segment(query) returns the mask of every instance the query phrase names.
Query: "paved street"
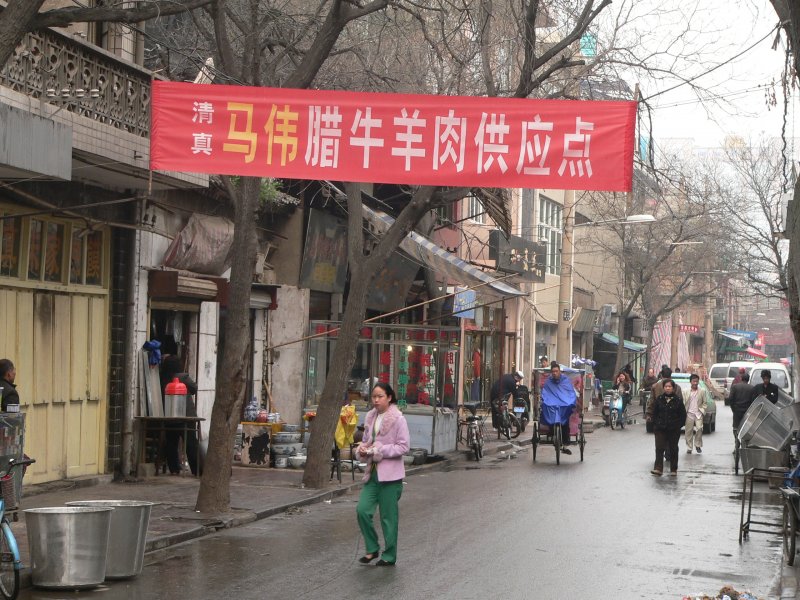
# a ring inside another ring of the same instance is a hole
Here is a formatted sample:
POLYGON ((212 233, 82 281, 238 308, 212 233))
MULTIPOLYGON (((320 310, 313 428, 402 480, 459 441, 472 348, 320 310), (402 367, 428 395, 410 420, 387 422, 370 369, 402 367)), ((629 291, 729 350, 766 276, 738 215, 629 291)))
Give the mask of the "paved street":
MULTIPOLYGON (((465 462, 445 472, 432 472, 408 478, 401 504, 400 552, 396 568, 363 567, 355 560, 364 552, 354 517, 355 494, 196 540, 149 556, 150 563, 140 577, 84 593, 25 590, 20 598, 112 598, 117 599, 228 598, 458 598, 462 600, 489 598, 620 598, 675 599, 691 593, 715 593, 726 583, 768 597, 780 568, 780 538, 755 532, 743 546, 737 544, 741 478, 733 476, 729 409, 720 405, 717 432, 707 437, 703 455, 682 455, 678 478, 651 476, 653 440, 640 423, 618 432, 605 428, 589 435, 586 460, 580 464, 577 451, 556 466, 552 447, 541 447, 534 465, 527 445, 520 453, 488 457, 478 465, 465 462)), ((754 516, 779 519, 778 506, 758 507, 754 516)))

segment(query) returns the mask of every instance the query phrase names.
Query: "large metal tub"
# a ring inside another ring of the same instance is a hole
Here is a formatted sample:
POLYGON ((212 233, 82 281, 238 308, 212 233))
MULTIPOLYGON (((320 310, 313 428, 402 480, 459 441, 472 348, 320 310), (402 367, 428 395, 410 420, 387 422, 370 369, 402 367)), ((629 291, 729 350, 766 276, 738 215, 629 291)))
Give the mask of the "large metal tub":
POLYGON ((54 588, 84 588, 96 586, 104 582, 112 507, 47 507, 24 510, 30 550, 32 581, 35 586, 54 588))
POLYGON ((144 560, 145 544, 151 510, 153 503, 144 501, 126 500, 88 500, 67 502, 67 506, 90 507, 109 507, 114 509, 111 515, 109 539, 114 541, 108 545, 106 558, 105 579, 129 578, 138 575, 142 571, 144 560))
POLYGON ((800 431, 800 403, 792 403, 779 408, 779 418, 793 431, 800 431))
POLYGON ((740 441, 743 445, 780 450, 784 448, 790 441, 792 434, 790 413, 785 413, 773 405, 761 395, 751 406, 745 414, 739 429, 738 436, 740 441))
MULTIPOLYGON (((788 467, 788 453, 785 451, 780 451, 764 448, 741 447, 740 452, 743 470, 745 473, 752 468, 757 468, 767 471, 772 467, 788 467)), ((767 479, 766 475, 762 478, 767 479)))

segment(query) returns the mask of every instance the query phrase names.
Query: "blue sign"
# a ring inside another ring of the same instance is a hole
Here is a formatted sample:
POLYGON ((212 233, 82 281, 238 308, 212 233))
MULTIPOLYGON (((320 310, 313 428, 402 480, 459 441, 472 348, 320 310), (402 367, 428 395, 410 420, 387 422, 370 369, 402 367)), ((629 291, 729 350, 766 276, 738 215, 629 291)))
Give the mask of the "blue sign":
POLYGON ((740 330, 730 328, 726 328, 725 332, 734 335, 748 339, 750 341, 755 341, 757 338, 757 332, 740 330))
POLYGON ((477 298, 475 290, 465 290, 463 291, 458 291, 454 297, 453 305, 454 317, 463 318, 475 319, 475 307, 477 298))
POLYGON ((584 57, 591 58, 596 57, 597 44, 597 40, 596 36, 590 33, 585 33, 580 40, 580 49, 581 53, 584 57))

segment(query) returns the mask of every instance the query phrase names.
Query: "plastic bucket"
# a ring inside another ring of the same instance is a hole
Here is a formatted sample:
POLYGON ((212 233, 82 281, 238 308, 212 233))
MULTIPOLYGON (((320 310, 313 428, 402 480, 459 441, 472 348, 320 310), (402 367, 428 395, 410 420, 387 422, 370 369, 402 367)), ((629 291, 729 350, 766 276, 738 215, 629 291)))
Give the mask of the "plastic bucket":
POLYGON ((110 539, 114 541, 108 546, 105 574, 106 579, 128 578, 140 574, 143 568, 146 537, 153 502, 126 500, 90 500, 66 502, 67 506, 84 507, 106 507, 113 508, 110 521, 110 539))
POLYGON ((35 586, 58 588, 84 588, 96 586, 104 582, 112 507, 46 507, 24 510, 30 553, 32 581, 35 586))

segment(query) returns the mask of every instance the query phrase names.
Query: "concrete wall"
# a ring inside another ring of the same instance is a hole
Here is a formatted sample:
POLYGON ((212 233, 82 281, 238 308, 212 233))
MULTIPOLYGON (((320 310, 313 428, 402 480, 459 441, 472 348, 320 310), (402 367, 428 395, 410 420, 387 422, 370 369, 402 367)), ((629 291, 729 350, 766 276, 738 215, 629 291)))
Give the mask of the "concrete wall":
MULTIPOLYGON (((289 423, 300 423, 304 394, 306 367, 306 342, 299 342, 275 349, 272 353, 271 390, 274 403, 273 412, 280 412, 283 420, 289 423)), ((278 310, 269 311, 268 336, 268 345, 272 346, 297 340, 308 334, 309 320, 308 321, 310 290, 284 285, 278 291, 278 310)))

